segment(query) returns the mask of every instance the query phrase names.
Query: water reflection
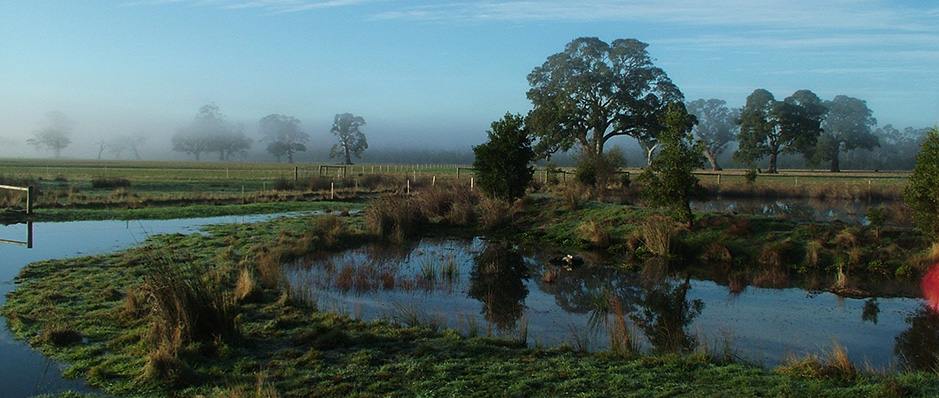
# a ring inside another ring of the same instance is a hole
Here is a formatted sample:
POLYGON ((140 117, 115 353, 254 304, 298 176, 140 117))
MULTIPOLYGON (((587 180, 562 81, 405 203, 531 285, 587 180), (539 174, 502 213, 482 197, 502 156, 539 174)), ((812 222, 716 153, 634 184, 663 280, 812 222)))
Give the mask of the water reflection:
POLYGON ((878 315, 880 311, 879 305, 876 297, 869 299, 865 301, 864 306, 862 312, 862 321, 870 322, 876 325, 878 321, 878 315))
POLYGON ((645 291, 638 303, 639 310, 630 317, 643 332, 656 351, 661 352, 688 352, 696 348, 696 338, 688 334, 686 329, 697 316, 701 314, 705 303, 700 299, 689 300, 687 296, 690 286, 690 276, 686 276, 683 282, 668 278, 647 278, 644 284, 645 291))
POLYGON ((524 259, 517 250, 505 242, 489 243, 485 249, 475 256, 473 268, 470 273, 470 285, 467 295, 472 298, 479 300, 482 304, 482 312, 486 320, 497 327, 501 331, 514 330, 525 309, 525 300, 530 292, 525 283, 529 278, 529 273, 524 259))
MULTIPOLYGON (((17 239, 8 239, 0 238, 0 243, 7 244, 11 244, 26 247, 28 250, 33 248, 33 221, 29 221, 25 223, 26 227, 25 237, 17 239)), ((18 225, 22 223, 15 223, 13 224, 6 224, 3 226, 14 225, 18 225)))
POLYGON ((401 307, 423 319, 469 332, 485 322, 495 334, 517 338, 524 326, 529 343, 547 346, 566 344, 594 349, 617 348, 622 342, 643 352, 690 351, 701 342, 731 338, 740 355, 770 367, 780 363, 789 353, 808 354, 823 352, 833 338, 848 349, 852 361, 886 369, 897 362, 894 352, 895 340, 907 328, 906 317, 919 306, 919 300, 902 298, 850 299, 824 292, 750 287, 729 294, 727 287, 712 282, 691 279, 685 271, 662 261, 648 261, 638 273, 598 264, 591 256, 581 253, 586 263, 569 270, 549 263, 551 258, 568 254, 478 238, 470 240, 425 239, 407 247, 369 246, 286 265, 292 286, 313 299, 321 309, 354 314, 364 320, 397 318, 401 307), (368 288, 340 288, 340 280, 360 280, 374 285, 368 288), (338 278, 346 266, 365 269, 348 275, 365 277, 338 278), (441 283, 451 264, 456 268, 454 282, 441 283), (438 283, 421 284, 434 274, 438 283), (626 330, 628 341, 616 341, 626 330))
POLYGON ((939 371, 939 314, 933 311, 926 305, 922 305, 918 310, 906 319, 909 328, 898 335, 896 339, 895 352, 904 364, 913 370, 930 371, 939 371))

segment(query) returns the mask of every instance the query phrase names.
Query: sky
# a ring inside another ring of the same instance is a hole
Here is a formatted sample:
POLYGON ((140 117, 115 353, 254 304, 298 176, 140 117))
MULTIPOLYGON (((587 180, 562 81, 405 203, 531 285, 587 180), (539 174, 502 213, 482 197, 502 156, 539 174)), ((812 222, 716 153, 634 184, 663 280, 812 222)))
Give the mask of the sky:
POLYGON ((170 137, 206 104, 215 104, 230 121, 242 123, 255 142, 258 120, 271 113, 297 117, 312 137, 311 150, 328 152, 335 139, 329 132, 335 114, 348 112, 363 117, 370 148, 464 149, 485 142, 488 126, 508 112, 525 114, 529 109, 527 75, 576 37, 597 37, 607 42, 632 37, 649 44, 648 52, 689 100, 718 97, 739 108, 753 90, 764 87, 780 99, 805 88, 828 100, 842 94, 865 100, 880 125, 931 127, 939 122, 939 4, 933 0, 897 1, 892 0, 552 1, 249 0, 109 0, 83 1, 0 0, 0 157, 51 157, 25 143, 32 133, 45 127, 49 111, 62 112, 74 122, 71 145, 61 155, 74 158, 94 158, 98 153, 95 141, 123 135, 146 135, 150 149, 169 148, 170 137))

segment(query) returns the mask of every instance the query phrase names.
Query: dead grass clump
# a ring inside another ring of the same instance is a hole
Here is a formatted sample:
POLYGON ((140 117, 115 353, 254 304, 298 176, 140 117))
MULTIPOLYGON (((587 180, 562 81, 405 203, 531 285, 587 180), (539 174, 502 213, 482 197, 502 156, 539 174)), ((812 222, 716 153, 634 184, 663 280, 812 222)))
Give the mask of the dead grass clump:
POLYGON ((580 225, 578 228, 582 238, 586 241, 593 247, 603 249, 609 248, 612 244, 612 237, 609 231, 602 226, 597 224, 593 221, 589 221, 580 225))
POLYGON ((825 379, 843 382, 849 382, 857 379, 862 374, 854 365, 848 357, 845 349, 835 340, 833 349, 822 358, 817 355, 810 355, 800 358, 790 355, 787 359, 784 364, 777 368, 777 372, 786 376, 816 379, 825 379))
POLYGON ((795 264, 800 258, 797 245, 789 238, 783 240, 766 243, 760 250, 758 261, 761 265, 777 268, 788 268, 791 264, 795 264))
POLYGON ((372 233, 382 239, 400 244, 416 232, 417 228, 426 223, 426 219, 413 199, 402 196, 385 195, 371 202, 364 210, 366 227, 372 233))
POLYGON ((751 227, 751 223, 749 218, 744 216, 738 216, 731 219, 727 228, 725 231, 728 235, 735 236, 740 236, 740 237, 748 235, 750 232, 751 227))
POLYGON ((234 320, 234 302, 230 293, 225 292, 221 286, 208 282, 213 279, 186 262, 171 262, 167 260, 157 260, 148 264, 143 286, 147 294, 147 301, 151 304, 150 313, 153 323, 151 342, 151 347, 158 347, 178 340, 182 345, 194 342, 212 343, 218 340, 232 341, 241 336, 234 320))
POLYGON ((848 248, 855 247, 858 243, 858 239, 857 235, 853 232, 851 228, 846 228, 835 236, 833 243, 839 247, 848 248))
POLYGON ((323 244, 328 247, 334 246, 342 238, 345 233, 345 227, 339 215, 327 215, 325 216, 317 217, 312 229, 312 235, 320 238, 323 244))
POLYGON ((654 214, 644 219, 641 225, 642 240, 651 253, 657 256, 666 257, 671 254, 673 240, 677 233, 675 221, 666 216, 659 214, 654 214))
POLYGON ((263 295, 263 290, 257 282, 251 271, 246 267, 241 270, 235 286, 234 293, 234 299, 238 302, 254 302, 260 299, 263 295))
POLYGON ((577 184, 566 184, 560 191, 561 198, 566 208, 570 211, 575 211, 580 209, 582 205, 584 192, 577 184))
POLYGON ((509 225, 512 221, 514 217, 514 213, 512 210, 511 205, 503 200, 490 198, 483 196, 480 201, 480 213, 479 220, 483 227, 490 229, 497 229, 509 225))
POLYGON ((714 241, 708 247, 702 255, 702 260, 708 264, 725 264, 732 261, 733 257, 729 249, 724 245, 714 241))
POLYGON ((476 218, 475 206, 472 201, 464 200, 460 200, 453 203, 450 209, 444 217, 444 221, 452 225, 459 226, 469 226, 476 222, 477 216, 476 218))
POLYGON ((265 288, 276 288, 282 285, 284 278, 282 264, 283 266, 283 256, 280 250, 274 249, 262 250, 255 256, 255 265, 259 275, 261 284, 265 288))

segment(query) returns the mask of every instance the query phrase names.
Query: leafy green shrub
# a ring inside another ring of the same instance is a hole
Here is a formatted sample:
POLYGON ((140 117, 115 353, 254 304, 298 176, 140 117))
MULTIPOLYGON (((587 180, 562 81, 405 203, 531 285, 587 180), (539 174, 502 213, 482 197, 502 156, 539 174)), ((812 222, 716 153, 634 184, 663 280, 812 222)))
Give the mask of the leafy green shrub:
POLYGON ((501 120, 492 123, 492 129, 488 131, 489 141, 473 148, 475 159, 473 164, 480 189, 490 196, 510 201, 523 196, 532 179, 534 170, 530 165, 535 155, 531 145, 531 139, 525 127, 526 119, 519 115, 512 115, 507 113, 501 120))
POLYGON ((917 156, 915 167, 909 178, 909 183, 904 191, 904 201, 913 212, 912 223, 931 239, 935 240, 939 234, 939 126, 927 133, 921 146, 920 152, 917 156))

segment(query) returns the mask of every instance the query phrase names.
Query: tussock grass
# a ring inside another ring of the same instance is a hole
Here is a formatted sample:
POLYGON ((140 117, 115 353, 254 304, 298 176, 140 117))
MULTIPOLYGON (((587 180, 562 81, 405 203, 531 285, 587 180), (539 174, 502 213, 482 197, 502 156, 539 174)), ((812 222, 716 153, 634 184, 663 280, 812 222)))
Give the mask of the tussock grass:
POLYGON ((515 215, 511 205, 503 200, 485 197, 481 197, 479 204, 479 222, 484 228, 492 230, 508 226, 513 220, 515 215))
POLYGON ((803 357, 797 357, 790 355, 782 365, 775 370, 781 374, 789 376, 816 379, 826 379, 841 382, 853 382, 863 375, 848 357, 847 352, 837 341, 833 341, 833 346, 831 350, 821 356, 809 354, 803 357))
POLYGON ((413 198, 403 196, 385 195, 367 204, 364 211, 366 228, 374 235, 384 240, 396 243, 402 243, 408 238, 417 233, 418 228, 428 221, 413 198))
POLYGON ((677 226, 674 220, 666 216, 659 214, 654 214, 644 219, 641 225, 642 237, 643 242, 650 252, 659 257, 667 257, 671 255, 672 251, 672 244, 677 232, 677 226))
POLYGON ((604 227, 593 221, 589 221, 582 224, 578 227, 578 230, 585 241, 587 241, 593 248, 605 249, 610 247, 613 242, 611 233, 604 227))

